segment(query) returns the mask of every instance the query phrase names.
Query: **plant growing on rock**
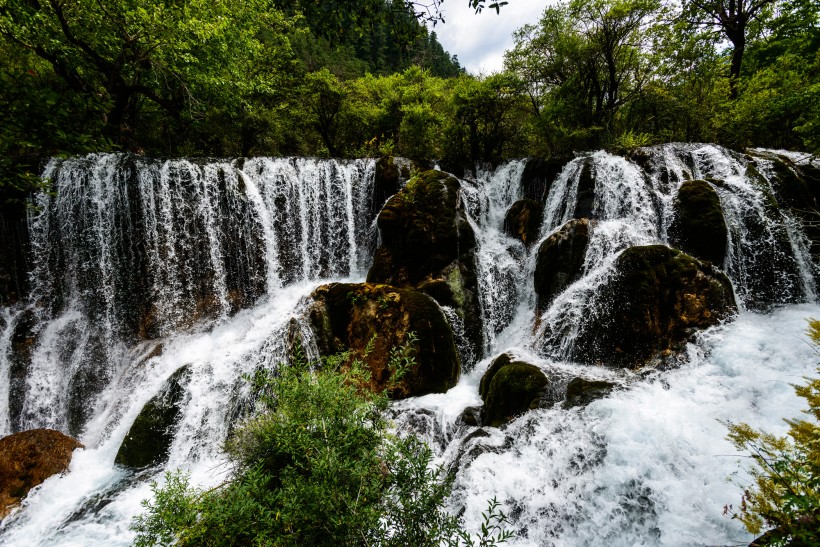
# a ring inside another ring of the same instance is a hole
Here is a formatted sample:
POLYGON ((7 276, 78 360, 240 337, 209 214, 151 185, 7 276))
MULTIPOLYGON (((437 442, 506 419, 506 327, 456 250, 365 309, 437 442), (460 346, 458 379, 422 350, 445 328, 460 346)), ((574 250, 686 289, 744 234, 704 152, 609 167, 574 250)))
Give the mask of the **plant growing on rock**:
MULTIPOLYGON (((298 351, 295 365, 272 371, 260 371, 250 379, 257 398, 257 413, 240 426, 225 447, 234 470, 228 481, 206 492, 192 488, 183 474, 167 474, 164 486, 152 485, 154 499, 142 502, 147 511, 135 519, 136 545, 174 544, 185 545, 261 544, 268 545, 472 545, 489 546, 504 542, 512 535, 501 527, 507 519, 492 500, 477 543, 461 526, 461 521, 443 508, 452 483, 439 467, 431 467, 431 448, 415 437, 399 438, 390 433, 390 425, 383 413, 389 401, 386 396, 361 388, 369 383, 366 370, 360 362, 341 368, 344 358, 329 359, 325 364, 307 363, 298 351)), ((413 360, 410 349, 400 348, 392 352, 390 362, 400 371, 413 360)))
MULTIPOLYGON (((753 429, 747 424, 730 424, 728 437, 739 449, 750 452, 756 465, 750 471, 755 483, 745 490, 738 513, 730 505, 725 508, 724 513, 740 520, 750 533, 758 534, 765 529, 770 530, 755 541, 756 545, 776 546, 785 545, 799 546, 820 545, 820 378, 808 378, 805 384, 794 386, 796 394, 807 401, 809 408, 803 411, 810 417, 806 419, 785 420, 789 425, 788 436, 780 437, 753 429)), ((808 334, 815 345, 820 344, 820 320, 810 320, 808 334)))

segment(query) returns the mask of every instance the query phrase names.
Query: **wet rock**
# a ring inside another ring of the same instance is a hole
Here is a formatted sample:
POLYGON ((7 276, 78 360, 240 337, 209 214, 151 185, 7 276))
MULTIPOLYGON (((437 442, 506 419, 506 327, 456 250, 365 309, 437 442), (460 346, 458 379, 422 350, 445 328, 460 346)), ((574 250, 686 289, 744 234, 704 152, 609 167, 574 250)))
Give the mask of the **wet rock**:
POLYGON ((569 408, 579 406, 585 406, 595 400, 606 397, 612 390, 616 384, 612 382, 600 380, 591 380, 586 378, 576 377, 569 382, 566 389, 566 399, 564 403, 564 408, 569 408))
POLYGON ((460 422, 466 425, 475 427, 482 425, 481 416, 481 407, 475 406, 465 408, 459 417, 460 422))
POLYGON ((429 170, 411 179, 401 191, 388 200, 378 217, 382 244, 376 251, 373 264, 367 276, 367 282, 385 284, 396 287, 418 289, 432 297, 442 306, 452 307, 463 321, 466 335, 473 347, 482 347, 482 329, 475 261, 475 236, 462 209, 459 194, 460 185, 457 179, 439 171, 429 170))
POLYGON ((122 443, 114 461, 121 465, 136 469, 159 465, 167 460, 175 431, 181 415, 185 391, 183 385, 189 374, 189 367, 185 366, 176 371, 168 380, 160 392, 146 403, 122 443))
POLYGON ((726 257, 728 231, 717 193, 706 180, 685 181, 680 188, 674 202, 674 219, 669 228, 669 237, 672 244, 687 253, 702 260, 708 260, 721 268, 726 257))
POLYGON ((521 361, 514 360, 510 354, 503 354, 494 360, 481 380, 480 389, 480 394, 484 403, 482 415, 482 422, 493 427, 499 427, 528 410, 538 408, 542 405, 549 383, 548 379, 537 366, 521 361))
POLYGON ((26 380, 31 365, 32 355, 37 344, 38 334, 37 329, 38 323, 36 315, 32 309, 25 309, 17 319, 11 335, 11 344, 9 378, 9 413, 13 431, 22 429, 21 417, 26 394, 28 389, 26 380))
POLYGON ((0 519, 4 518, 8 513, 31 489, 40 484, 53 475, 64 472, 68 469, 75 448, 84 448, 80 442, 55 430, 47 429, 36 429, 13 434, 0 439, 0 519))
POLYGON ((543 204, 550 190, 552 182, 556 179, 564 167, 571 159, 567 157, 560 157, 558 158, 532 158, 528 160, 522 174, 521 182, 524 194, 524 198, 538 202, 543 204))
POLYGON ((587 158, 581 168, 580 177, 578 185, 576 207, 574 213, 574 218, 595 218, 594 214, 595 202, 595 180, 593 172, 593 162, 591 158, 587 158))
POLYGON ((350 360, 360 359, 371 372, 371 389, 378 391, 387 389, 391 398, 401 398, 429 393, 441 393, 454 386, 459 378, 460 366, 452 331, 440 308, 429 296, 417 291, 370 283, 358 284, 335 283, 317 288, 311 296, 313 300, 308 313, 319 351, 326 356, 343 351, 350 351, 350 360), (393 373, 389 367, 390 351, 411 342, 410 333, 414 333, 417 340, 413 343, 415 364, 397 383, 392 377, 393 373))
POLYGON ((613 277, 600 288, 595 307, 584 321, 575 345, 574 359, 582 361, 628 368, 640 366, 652 358, 680 350, 695 331, 715 325, 733 316, 737 310, 731 284, 727 277, 708 263, 704 263, 680 251, 660 245, 629 248, 617 258, 613 277))
POLYGON ((538 249, 536 267, 534 277, 535 289, 538 299, 538 309, 543 310, 569 285, 581 277, 584 262, 590 235, 590 220, 584 219, 572 219, 558 231, 545 240, 538 249))
POLYGON ((10 200, 0 204, 0 305, 5 306, 13 305, 25 299, 29 291, 29 281, 28 274, 31 266, 29 262, 30 237, 27 219, 27 197, 21 194, 19 201, 10 200))
POLYGON ((537 240, 541 223, 543 218, 543 208, 538 202, 528 199, 523 199, 515 202, 506 213, 504 223, 504 231, 509 235, 521 241, 528 246, 537 240))

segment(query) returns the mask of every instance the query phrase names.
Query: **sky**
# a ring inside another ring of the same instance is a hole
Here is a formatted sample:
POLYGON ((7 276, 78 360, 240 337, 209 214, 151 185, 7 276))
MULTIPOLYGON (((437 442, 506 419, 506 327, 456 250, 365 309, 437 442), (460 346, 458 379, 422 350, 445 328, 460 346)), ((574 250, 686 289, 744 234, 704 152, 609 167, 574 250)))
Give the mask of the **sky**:
POLYGON ((513 46, 512 33, 525 24, 537 22, 549 0, 508 0, 509 4, 501 8, 500 15, 487 8, 480 14, 474 14, 473 9, 468 6, 468 0, 445 0, 441 7, 446 22, 437 24, 433 29, 437 34, 438 40, 451 55, 457 55, 460 63, 472 74, 487 74, 502 70, 504 51, 513 46))

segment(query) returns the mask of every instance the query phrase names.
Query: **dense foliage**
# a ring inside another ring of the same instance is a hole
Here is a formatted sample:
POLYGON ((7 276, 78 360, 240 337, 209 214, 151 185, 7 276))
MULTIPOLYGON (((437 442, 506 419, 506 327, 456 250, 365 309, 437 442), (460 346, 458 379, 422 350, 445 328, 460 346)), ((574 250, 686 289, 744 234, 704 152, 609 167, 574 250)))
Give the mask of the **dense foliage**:
MULTIPOLYGON (((755 484, 746 489, 738 512, 732 515, 739 518, 751 533, 758 534, 765 529, 770 530, 756 541, 758 545, 820 545, 820 377, 808 378, 805 384, 795 386, 795 392, 808 402, 807 419, 787 420, 789 429, 787 437, 780 437, 764 432, 755 430, 746 424, 735 424, 730 426, 730 440, 740 449, 750 453, 756 465, 750 470, 755 484)), ((820 320, 811 320, 809 326, 809 334, 815 345, 820 345, 820 320)))
MULTIPOLYGON (((431 453, 427 445, 412 436, 401 439, 391 435, 384 414, 388 398, 361 388, 369 381, 359 362, 344 370, 337 368, 344 356, 326 362, 321 368, 311 367, 300 357, 293 366, 281 366, 276 374, 261 370, 252 381, 258 400, 256 412, 238 428, 226 447, 234 471, 226 483, 205 492, 191 488, 184 474, 168 474, 164 486, 153 485, 154 498, 143 503, 148 511, 135 520, 136 545, 176 544, 183 545, 394 545, 437 546, 442 544, 491 546, 506 541, 511 535, 500 527, 506 519, 493 500, 477 541, 461 528, 459 520, 444 510, 445 497, 450 493, 450 483, 439 468, 430 467, 431 453)), ((390 361, 396 378, 414 363, 410 347, 393 350, 390 361)))
MULTIPOLYGON (((733 147, 760 146, 820 151, 820 0, 565 0, 548 5, 539 21, 518 29, 501 74, 468 76, 440 44, 430 22, 440 22, 439 1, 251 0, 240 2, 168 1, 8 0, 0 5, 0 177, 3 193, 32 186, 44 156, 120 149, 155 155, 318 155, 350 156, 392 154, 450 162, 497 161, 508 157, 561 155, 595 147, 626 148, 674 140, 718 142, 733 147)), ((468 1, 477 10, 498 11, 505 2, 468 1)))

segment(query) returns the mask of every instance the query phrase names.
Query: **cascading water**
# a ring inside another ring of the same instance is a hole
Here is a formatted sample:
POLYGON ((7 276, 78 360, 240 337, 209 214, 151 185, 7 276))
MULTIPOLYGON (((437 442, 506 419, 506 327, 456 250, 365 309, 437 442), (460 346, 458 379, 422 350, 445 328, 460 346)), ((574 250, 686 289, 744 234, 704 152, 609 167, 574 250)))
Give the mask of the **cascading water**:
MULTIPOLYGON (((513 161, 461 181, 461 198, 477 243, 475 252, 485 347, 475 349, 479 363, 451 391, 397 402, 393 408, 397 430, 414 430, 430 442, 440 463, 457 474, 451 508, 463 512, 467 527, 478 528, 487 499, 496 496, 510 516, 516 545, 686 545, 736 542, 750 539, 720 510, 740 499, 740 487, 725 480, 746 481, 720 420, 739 419, 782 432, 781 418, 799 415, 799 402, 788 385, 812 370, 813 348, 798 342, 808 316, 820 316, 816 302, 816 268, 797 217, 776 204, 776 174, 764 154, 750 158, 712 145, 673 144, 644 149, 636 160, 599 152, 581 155, 567 164, 545 192, 541 241, 580 215, 592 218, 581 275, 537 315, 533 281, 538 241, 528 247, 503 232, 505 212, 525 194, 525 161, 513 161), (586 316, 596 311, 598 289, 612 274, 615 259, 629 246, 667 243, 674 198, 685 179, 707 178, 717 192, 729 227, 727 270, 743 310, 735 321, 703 332, 688 347, 678 369, 637 373, 575 363, 573 344, 586 316), (573 376, 605 379, 619 386, 612 394, 585 407, 535 409, 502 428, 468 426, 460 416, 466 407, 481 405, 477 384, 492 358, 507 350, 548 371, 559 392, 573 376)), ((0 309, 0 435, 34 427, 54 427, 77 435, 87 448, 75 454, 69 474, 50 479, 26 498, 23 509, 0 525, 0 544, 52 545, 128 544, 132 537, 127 525, 149 493, 148 482, 166 470, 186 468, 197 485, 218 484, 226 472, 221 447, 247 396, 242 374, 287 361, 286 344, 305 297, 321 282, 363 278, 372 257, 376 235, 373 222, 375 162, 264 158, 232 161, 152 160, 122 155, 95 155, 51 162, 45 172, 55 183, 55 195, 40 195, 30 222, 34 263, 31 306, 0 309), (113 463, 118 449, 143 406, 182 368, 183 408, 165 465, 137 475, 113 463)), ((444 309, 457 335, 464 331, 456 312, 444 309)))

